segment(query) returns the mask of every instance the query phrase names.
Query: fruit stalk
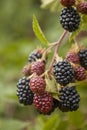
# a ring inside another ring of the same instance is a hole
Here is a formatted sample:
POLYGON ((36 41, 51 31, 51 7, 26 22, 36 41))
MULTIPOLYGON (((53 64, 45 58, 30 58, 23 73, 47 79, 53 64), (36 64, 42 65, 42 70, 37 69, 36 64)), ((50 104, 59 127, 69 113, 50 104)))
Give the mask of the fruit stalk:
POLYGON ((63 34, 61 36, 57 42, 56 41, 56 46, 54 54, 49 68, 48 73, 50 73, 52 69, 54 61, 55 61, 56 55, 58 51, 62 41, 66 35, 68 31, 64 30, 63 34))

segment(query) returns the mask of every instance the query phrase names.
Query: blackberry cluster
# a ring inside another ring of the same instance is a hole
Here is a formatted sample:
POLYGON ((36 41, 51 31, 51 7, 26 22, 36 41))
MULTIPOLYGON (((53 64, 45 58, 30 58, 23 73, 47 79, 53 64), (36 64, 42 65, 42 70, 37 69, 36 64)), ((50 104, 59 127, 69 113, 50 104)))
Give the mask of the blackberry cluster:
POLYGON ((65 60, 66 61, 59 61, 58 63, 54 64, 53 69, 54 75, 57 82, 58 83, 61 85, 65 86, 66 85, 72 82, 74 82, 74 70, 70 63, 69 62, 65 60))
MULTIPOLYGON (((86 73, 84 68, 82 67, 75 68, 71 65, 71 61, 75 63, 79 62, 79 59, 81 59, 80 55, 79 57, 79 52, 78 54, 74 53, 68 55, 70 56, 67 56, 66 60, 62 60, 57 63, 56 62, 53 66, 53 70, 54 76, 56 80, 56 86, 58 82, 60 85, 60 90, 58 94, 58 96, 59 100, 54 99, 49 89, 49 92, 46 91, 46 87, 49 85, 49 81, 48 83, 46 78, 45 80, 47 73, 44 73, 46 63, 41 59, 35 61, 31 63, 28 63, 24 68, 24 73, 23 73, 26 77, 21 78, 17 84, 17 95, 20 103, 25 105, 29 105, 33 104, 38 112, 45 115, 49 115, 57 108, 64 112, 73 111, 77 110, 79 107, 80 96, 79 95, 77 92, 77 91, 74 86, 70 87, 67 85, 70 83, 75 83, 75 79, 77 79, 80 81, 86 78, 86 73), (43 74, 43 73, 46 74, 44 77, 43 74), (47 82, 47 86, 46 84, 47 82), (78 57, 75 57, 76 56, 78 57)), ((82 51, 81 49, 80 53, 82 51)), ((85 54, 84 58, 86 56, 85 54)), ((53 75, 52 76, 53 78, 53 75)))
POLYGON ((33 102, 33 97, 34 95, 30 89, 29 85, 29 81, 26 77, 22 77, 24 78, 21 78, 17 84, 17 95, 20 103, 26 105, 31 105, 33 102))
POLYGON ((64 112, 72 111, 76 111, 79 107, 80 96, 79 95, 76 89, 75 90, 75 86, 71 86, 73 87, 67 87, 61 88, 61 90, 59 92, 60 95, 59 96, 60 101, 59 104, 59 109, 64 112))
POLYGON ((20 103, 25 105, 29 105, 33 104, 38 112, 45 115, 49 115, 57 108, 64 112, 72 111, 76 111, 79 108, 80 96, 77 91, 75 86, 70 86, 74 83, 75 85, 75 80, 81 81, 87 78, 86 69, 87 71, 87 49, 82 50, 82 48, 77 54, 78 49, 76 45, 71 49, 70 53, 67 54, 65 60, 58 61, 57 63, 53 64, 54 62, 58 60, 59 59, 54 59, 56 58, 57 50, 59 49, 57 45, 60 45, 61 42, 65 36, 68 30, 70 32, 76 31, 79 27, 81 18, 77 10, 82 13, 87 14, 87 2, 82 2, 74 8, 74 7, 76 0, 60 0, 60 2, 64 7, 61 12, 60 15, 59 19, 62 26, 66 31, 65 31, 57 42, 49 46, 49 48, 45 49, 41 49, 39 48, 35 50, 29 55, 28 60, 28 64, 24 66, 23 71, 22 70, 24 76, 26 76, 22 78, 18 81, 17 86, 17 93, 18 99, 20 103), (45 70, 47 66, 46 67, 47 62, 46 62, 48 58, 47 55, 53 47, 56 47, 53 58, 50 65, 49 69, 45 70), (59 99, 57 101, 54 96, 55 96, 59 99), (81 66, 77 65, 80 63, 81 66), (52 74, 52 69, 53 71, 53 73, 52 74), (52 64, 53 66, 53 68, 52 68, 52 64), (53 87, 55 88, 50 88, 53 87), (56 88, 58 87, 59 89, 56 88))
POLYGON ((39 51, 34 51, 29 55, 28 62, 32 63, 30 62, 34 62, 38 59, 41 59, 42 55, 43 54, 39 51))
POLYGON ((80 17, 76 10, 72 7, 66 7, 62 9, 60 16, 60 22, 63 28, 68 31, 71 32, 76 31, 78 29, 80 22, 80 17))
POLYGON ((80 50, 78 53, 78 54, 80 61, 81 66, 85 68, 87 71, 87 49, 83 49, 84 50, 80 50))

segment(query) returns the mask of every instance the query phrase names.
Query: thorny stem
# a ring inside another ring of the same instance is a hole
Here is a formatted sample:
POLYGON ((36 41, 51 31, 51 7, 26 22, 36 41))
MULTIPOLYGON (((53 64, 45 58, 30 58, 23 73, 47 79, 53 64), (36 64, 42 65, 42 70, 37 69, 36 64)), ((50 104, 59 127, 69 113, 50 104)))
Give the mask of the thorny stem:
POLYGON ((65 30, 57 42, 53 44, 50 48, 54 48, 52 47, 56 46, 54 54, 49 68, 48 73, 50 73, 52 69, 56 56, 56 55, 58 52, 60 46, 63 39, 67 33, 67 31, 65 30))

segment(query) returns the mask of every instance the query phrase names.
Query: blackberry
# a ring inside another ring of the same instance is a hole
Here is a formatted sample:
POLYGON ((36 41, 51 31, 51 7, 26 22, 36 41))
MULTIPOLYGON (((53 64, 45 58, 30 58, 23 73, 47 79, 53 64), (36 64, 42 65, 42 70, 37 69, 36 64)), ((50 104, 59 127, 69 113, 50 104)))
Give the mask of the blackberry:
POLYGON ((62 9, 60 16, 60 22, 63 28, 66 30, 70 32, 76 31, 78 29, 80 22, 80 16, 79 15, 73 7, 66 7, 62 9))
POLYGON ((53 98, 53 105, 51 111, 46 115, 50 115, 53 111, 54 112, 57 107, 58 109, 59 101, 53 98))
POLYGON ((60 100, 59 105, 59 109, 64 112, 72 111, 76 111, 79 107, 80 96, 79 95, 76 89, 75 90, 75 86, 71 86, 73 87, 67 87, 61 88, 61 90, 59 92, 59 98, 60 100))
POLYGON ((86 78, 86 71, 83 67, 79 66, 77 66, 74 68, 75 74, 75 79, 79 81, 85 80, 86 78))
MULTIPOLYGON (((47 112, 46 115, 50 115, 51 113, 55 111, 56 108, 58 108, 59 102, 58 100, 53 98, 53 105, 51 110, 48 114, 47 112)), ((38 111, 40 114, 43 114, 42 112, 38 111)), ((46 114, 44 114, 44 115, 45 115, 46 114)))
POLYGON ((42 61, 35 61, 37 62, 33 62, 31 66, 31 74, 36 73, 37 75, 41 75, 45 70, 45 63, 42 61))
POLYGON ((29 55, 28 62, 31 63, 36 61, 36 59, 41 59, 42 55, 41 50, 39 51, 35 51, 37 50, 34 51, 29 55))
POLYGON ((59 84, 64 86, 72 82, 74 82, 74 70, 70 63, 68 61, 64 60, 65 61, 60 61, 57 63, 53 65, 53 69, 55 80, 56 78, 57 83, 59 83, 59 84))
POLYGON ((59 102, 58 100, 53 98, 53 106, 51 112, 48 114, 52 114, 50 113, 54 112, 55 109, 58 108, 59 102))
POLYGON ((80 62, 81 66, 85 68, 87 71, 87 49, 82 49, 84 50, 80 50, 78 53, 79 59, 80 57, 80 62))
POLYGON ((43 94, 45 90, 46 84, 45 80, 41 77, 39 76, 34 76, 36 77, 32 77, 30 80, 30 88, 34 94, 35 93, 43 94))
POLYGON ((75 0, 60 0, 61 4, 64 6, 69 7, 74 5, 75 4, 75 0))
POLYGON ((79 62, 79 57, 77 53, 73 52, 69 52, 66 56, 66 60, 73 63, 78 64, 79 62))
POLYGON ((25 65, 22 71, 23 75, 25 76, 29 76, 30 74, 30 64, 26 64, 28 65, 25 65))
POLYGON ((41 113, 46 114, 50 112, 51 112, 53 104, 53 99, 50 93, 46 92, 42 95, 36 94, 34 94, 34 96, 33 103, 36 109, 41 112, 41 113))
POLYGON ((34 95, 30 89, 29 84, 29 80, 25 77, 24 77, 20 79, 17 84, 17 95, 20 103, 26 105, 31 105, 33 102, 33 97, 34 95))
POLYGON ((87 2, 82 2, 77 5, 77 9, 80 13, 85 14, 87 14, 87 2))

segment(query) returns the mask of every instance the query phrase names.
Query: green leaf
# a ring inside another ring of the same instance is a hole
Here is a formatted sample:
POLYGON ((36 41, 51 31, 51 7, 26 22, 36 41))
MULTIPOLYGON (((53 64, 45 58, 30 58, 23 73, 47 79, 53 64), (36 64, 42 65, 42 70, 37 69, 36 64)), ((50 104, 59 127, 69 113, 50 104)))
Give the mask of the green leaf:
POLYGON ((86 126, 81 129, 83 130, 87 130, 87 124, 86 126))
POLYGON ((46 39, 41 29, 37 19, 35 15, 33 17, 33 30, 36 36, 42 43, 47 44, 49 43, 46 39))
POLYGON ((86 15, 82 15, 82 21, 81 28, 82 30, 86 30, 87 26, 87 16, 86 15))
POLYGON ((42 116, 40 116, 37 118, 37 122, 35 126, 35 130, 41 130, 43 128, 44 124, 44 122, 42 116))
POLYGON ((50 92, 54 98, 58 100, 59 98, 58 99, 58 94, 57 85, 55 80, 53 76, 52 77, 52 74, 50 78, 49 75, 45 75, 46 85, 46 91, 50 92))
POLYGON ((29 123, 20 121, 18 120, 10 120, 12 119, 8 120, 0 119, 0 130, 20 130, 25 128, 28 127, 29 123))
POLYGON ((84 120, 84 117, 82 112, 78 111, 74 112, 69 113, 69 120, 72 125, 74 125, 74 127, 79 128, 81 128, 83 124, 84 120))
POLYGON ((54 115, 51 117, 50 117, 48 121, 47 120, 42 130, 54 130, 54 129, 56 125, 56 122, 58 125, 59 121, 58 118, 59 120, 58 116, 59 117, 57 113, 56 115, 54 115))
POLYGON ((55 12, 61 9, 61 5, 59 1, 57 0, 41 0, 42 4, 41 5, 42 8, 48 8, 53 12, 55 12))
POLYGON ((53 76, 49 77, 48 75, 49 74, 45 75, 46 85, 46 91, 48 91, 48 92, 56 94, 57 92, 57 86, 53 76))
POLYGON ((79 28, 78 30, 72 33, 71 34, 69 38, 69 42, 72 43, 70 42, 74 43, 74 40, 75 38, 81 30, 79 28))
POLYGON ((68 122, 66 121, 60 121, 60 122, 56 128, 56 130, 67 130, 68 124, 68 122))
POLYGON ((43 7, 43 8, 54 2, 54 0, 41 0, 42 3, 41 7, 43 7))

